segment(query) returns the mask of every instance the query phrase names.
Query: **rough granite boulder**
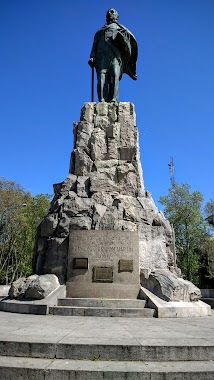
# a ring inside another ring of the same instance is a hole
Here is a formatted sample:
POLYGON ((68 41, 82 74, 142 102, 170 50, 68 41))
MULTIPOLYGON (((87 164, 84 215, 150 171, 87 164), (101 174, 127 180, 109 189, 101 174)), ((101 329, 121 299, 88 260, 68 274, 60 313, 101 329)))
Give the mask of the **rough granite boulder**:
POLYGON ((56 275, 52 274, 45 274, 47 275, 43 275, 39 276, 29 284, 28 288, 26 289, 25 296, 26 299, 35 299, 37 300, 45 298, 60 286, 59 281, 56 275))
POLYGON ((59 281, 57 276, 53 274, 48 274, 44 275, 33 275, 26 278, 20 278, 12 283, 9 292, 9 297, 17 299, 32 299, 37 300, 45 298, 52 292, 60 286, 59 281))
POLYGON ((51 203, 49 212, 40 225, 38 229, 34 257, 34 273, 39 274, 52 273, 58 276, 60 283, 66 283, 67 269, 68 239, 70 230, 119 230, 138 231, 139 239, 139 257, 141 270, 144 275, 144 286, 152 289, 150 273, 159 270, 164 270, 165 277, 159 277, 159 282, 164 281, 160 288, 165 288, 165 278, 171 283, 175 280, 174 288, 181 287, 180 292, 181 298, 185 299, 182 282, 177 280, 180 274, 176 264, 176 259, 173 229, 163 215, 156 207, 150 193, 144 189, 142 172, 134 107, 132 103, 103 103, 85 103, 81 110, 80 121, 74 123, 74 147, 71 155, 69 173, 64 182, 54 185, 54 197, 51 203))
POLYGON ((181 278, 177 277, 175 274, 170 272, 166 270, 157 270, 150 273, 147 278, 144 271, 141 271, 141 284, 151 291, 156 295, 162 299, 166 301, 178 301, 182 300, 187 302, 192 301, 197 301, 201 297, 201 293, 199 289, 190 282, 181 278))
POLYGON ((26 278, 23 277, 19 278, 11 284, 11 286, 9 290, 9 297, 11 298, 20 299, 25 297, 25 293, 30 283, 38 278, 38 275, 32 275, 26 278))

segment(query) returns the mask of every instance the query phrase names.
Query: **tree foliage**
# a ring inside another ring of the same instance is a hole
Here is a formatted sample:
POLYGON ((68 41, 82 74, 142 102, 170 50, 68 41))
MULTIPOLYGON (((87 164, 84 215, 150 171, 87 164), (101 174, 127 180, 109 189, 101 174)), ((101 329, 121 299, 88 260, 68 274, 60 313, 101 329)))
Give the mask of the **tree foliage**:
POLYGON ((187 279, 193 282, 197 285, 200 283, 200 279, 201 255, 203 250, 209 239, 206 223, 202 214, 202 207, 203 197, 201 193, 197 191, 191 192, 189 184, 174 184, 166 196, 161 196, 159 201, 165 208, 164 214, 173 226, 175 231, 176 246, 178 265, 187 279))
POLYGON ((207 216, 214 215, 214 199, 212 198, 206 203, 205 208, 205 212, 207 216))
POLYGON ((199 252, 200 254, 200 267, 199 271, 200 277, 200 287, 203 288, 209 288, 213 289, 214 287, 214 240, 213 236, 208 236, 208 238, 205 242, 203 246, 201 248, 199 252))
POLYGON ((214 199, 211 199, 206 203, 204 211, 205 211, 205 212, 207 223, 208 223, 212 234, 213 234, 214 230, 214 199))
POLYGON ((38 225, 47 212, 49 207, 49 202, 50 196, 46 194, 40 194, 33 196, 28 192, 24 190, 21 186, 13 181, 9 181, 2 178, 0 180, 0 213, 1 217, 0 232, 0 284, 8 284, 20 277, 29 275, 32 271, 31 265, 36 233, 36 229, 38 225))

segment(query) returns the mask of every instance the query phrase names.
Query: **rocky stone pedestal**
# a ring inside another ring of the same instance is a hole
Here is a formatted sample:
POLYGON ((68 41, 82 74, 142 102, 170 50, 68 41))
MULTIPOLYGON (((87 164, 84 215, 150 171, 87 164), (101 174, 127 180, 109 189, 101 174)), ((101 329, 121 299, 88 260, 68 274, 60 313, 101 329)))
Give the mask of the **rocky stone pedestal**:
MULTIPOLYGON (((61 183, 54 185, 54 197, 51 203, 50 211, 39 226, 34 257, 34 272, 38 274, 53 273, 58 276, 60 283, 67 283, 67 290, 69 295, 79 297, 108 297, 112 290, 118 299, 123 294, 131 298, 137 295, 137 288, 139 284, 137 277, 137 250, 132 257, 131 250, 126 251, 124 255, 114 243, 116 236, 128 232, 138 236, 139 250, 139 262, 141 274, 141 281, 144 287, 166 300, 175 300, 196 301, 200 296, 200 290, 181 279, 176 264, 173 231, 169 223, 157 209, 149 192, 144 189, 135 114, 133 103, 85 103, 81 110, 80 121, 74 124, 74 147, 71 157, 68 177, 61 183), (99 250, 99 242, 94 238, 95 245, 87 242, 86 236, 99 236, 94 234, 98 231, 105 241, 105 249, 99 250), (121 270, 126 264, 129 270, 121 270), (133 261, 133 271, 131 271, 131 261, 133 261)), ((130 236, 127 240, 127 247, 135 247, 135 243, 130 236)))

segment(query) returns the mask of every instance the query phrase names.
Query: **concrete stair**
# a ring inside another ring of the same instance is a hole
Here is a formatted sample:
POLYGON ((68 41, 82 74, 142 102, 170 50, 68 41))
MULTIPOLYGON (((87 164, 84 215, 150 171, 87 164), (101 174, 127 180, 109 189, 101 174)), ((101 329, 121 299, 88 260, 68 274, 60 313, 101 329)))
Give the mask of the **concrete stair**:
POLYGON ((14 379, 19 380, 108 380, 183 380, 213 380, 214 368, 214 363, 209 361, 187 362, 141 362, 137 361, 133 362, 129 361, 125 362, 113 361, 115 362, 101 361, 73 360, 60 360, 23 358, 5 357, 0 357, 0 378, 6 380, 10 380, 14 379))
POLYGON ((145 345, 137 345, 84 344, 66 344, 46 342, 40 342, 0 341, 0 379, 9 380, 108 380, 202 380, 213 380, 214 376, 214 346, 205 347, 197 346, 173 345, 159 346, 155 344, 145 345))
POLYGON ((53 315, 70 316, 85 316, 108 317, 135 317, 144 318, 153 317, 157 315, 154 309, 147 308, 146 300, 132 299, 111 299, 89 298, 62 298, 58 300, 58 306, 49 307, 49 313, 53 315))
MULTIPOLYGON (((66 317, 47 315, 15 314, 0 311, 0 380, 197 380, 214 380, 214 314, 210 317, 169 319, 139 318, 124 318, 66 317)), ((83 300, 71 300, 73 305, 82 305, 83 300)), ((114 301, 109 300, 108 306, 114 306, 114 301)), ((69 305, 68 299, 59 302, 69 305)), ((120 306, 128 306, 121 301, 120 306)), ((89 300, 90 305, 95 305, 93 301, 89 300)), ((131 306, 136 306, 135 301, 131 306)))
POLYGON ((0 341, 0 357, 6 357, 4 356, 15 357, 49 359, 81 360, 102 361, 120 361, 149 362, 153 361, 158 362, 166 361, 171 362, 183 361, 187 362, 192 361, 214 361, 214 345, 204 346, 192 346, 184 344, 172 345, 166 344, 165 346, 156 344, 154 342, 150 342, 150 344, 111 344, 110 342, 96 343, 95 342, 91 343, 72 343, 68 342, 64 343, 52 343, 51 340, 44 341, 41 336, 40 341, 29 340, 25 341, 14 340, 14 341, 0 341))

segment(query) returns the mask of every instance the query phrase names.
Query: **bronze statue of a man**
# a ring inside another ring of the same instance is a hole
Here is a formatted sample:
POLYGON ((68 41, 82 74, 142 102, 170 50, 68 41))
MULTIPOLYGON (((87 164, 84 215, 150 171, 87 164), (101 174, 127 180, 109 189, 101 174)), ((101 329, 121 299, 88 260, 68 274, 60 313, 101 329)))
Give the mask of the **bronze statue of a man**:
POLYGON ((133 80, 137 80, 136 69, 136 65, 138 50, 136 39, 128 29, 118 23, 119 16, 116 10, 110 8, 106 15, 106 24, 96 32, 89 60, 89 65, 96 68, 97 76, 97 88, 98 98, 101 103, 102 101, 109 102, 118 102, 119 85, 119 81, 124 73, 128 74, 133 80))

